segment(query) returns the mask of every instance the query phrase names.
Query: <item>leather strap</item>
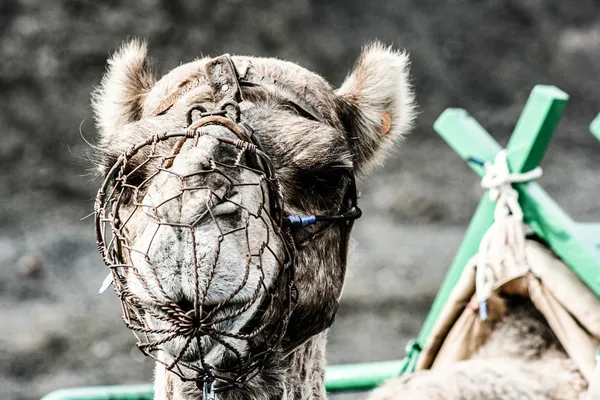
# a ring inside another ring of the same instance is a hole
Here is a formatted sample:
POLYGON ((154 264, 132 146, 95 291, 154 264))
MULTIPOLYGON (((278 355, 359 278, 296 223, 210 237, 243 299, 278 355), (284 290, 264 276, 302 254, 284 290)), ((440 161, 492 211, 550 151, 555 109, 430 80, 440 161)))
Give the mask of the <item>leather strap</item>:
MULTIPOLYGON (((241 62, 238 70, 228 53, 208 61, 204 68, 204 73, 208 82, 212 89, 217 103, 227 98, 239 103, 244 100, 241 86, 257 86, 272 85, 283 91, 292 103, 307 116, 322 123, 327 123, 322 113, 320 112, 291 87, 272 78, 248 73, 250 66, 249 62, 241 62)), ((169 110, 180 97, 202 83, 202 77, 196 76, 190 78, 183 82, 159 104, 152 114, 154 116, 162 114, 169 110)))
POLYGON ((209 84, 213 91, 216 101, 219 102, 227 98, 239 103, 243 101, 242 92, 238 80, 238 74, 233 62, 228 54, 226 54, 209 60, 204 68, 204 71, 209 84))

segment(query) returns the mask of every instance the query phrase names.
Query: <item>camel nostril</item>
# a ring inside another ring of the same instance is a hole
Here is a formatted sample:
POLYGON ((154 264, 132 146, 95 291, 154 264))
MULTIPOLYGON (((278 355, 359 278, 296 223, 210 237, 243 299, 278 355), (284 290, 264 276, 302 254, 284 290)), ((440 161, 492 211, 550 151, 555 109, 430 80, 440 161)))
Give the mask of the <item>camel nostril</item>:
POLYGON ((187 124, 189 127, 192 123, 194 119, 194 115, 196 111, 200 114, 206 113, 208 111, 207 110, 204 106, 200 105, 194 105, 189 110, 188 109, 186 121, 187 119, 187 124))
POLYGON ((200 171, 209 171, 213 169, 213 167, 214 163, 212 159, 201 159, 203 160, 199 160, 199 167, 200 171))

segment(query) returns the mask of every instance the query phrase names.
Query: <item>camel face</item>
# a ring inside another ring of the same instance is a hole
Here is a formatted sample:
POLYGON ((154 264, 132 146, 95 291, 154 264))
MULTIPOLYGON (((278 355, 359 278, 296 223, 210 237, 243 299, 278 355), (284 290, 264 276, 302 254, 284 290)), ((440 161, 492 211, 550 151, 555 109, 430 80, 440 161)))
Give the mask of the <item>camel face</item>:
POLYGON ((213 365, 222 358, 227 349, 244 355, 247 341, 235 339, 229 335, 250 334, 257 326, 246 326, 259 307, 268 307, 274 281, 281 273, 285 262, 290 259, 282 239, 277 216, 270 216, 270 183, 263 180, 265 176, 237 160, 240 153, 235 147, 220 142, 217 138, 236 138, 224 127, 211 125, 198 130, 195 137, 186 140, 169 167, 157 167, 151 178, 123 202, 119 214, 119 220, 127 221, 122 230, 128 244, 124 254, 133 268, 125 270, 128 289, 142 304, 149 328, 164 331, 154 336, 154 340, 162 340, 177 332, 175 337, 165 342, 163 348, 169 354, 186 362, 197 362, 202 355, 205 362, 213 365), (225 331, 220 344, 208 330, 225 331), (178 315, 173 316, 164 311, 165 306, 178 315), (187 322, 196 330, 183 327, 187 322))
POLYGON ((274 59, 230 57, 240 78, 255 77, 252 84, 240 87, 239 102, 227 103, 221 94, 233 88, 216 88, 207 83, 205 69, 209 58, 182 65, 156 81, 144 44, 135 41, 123 46, 109 62, 109 69, 93 98, 101 149, 99 168, 106 178, 99 206, 114 238, 104 242, 113 267, 122 265, 116 278, 132 329, 148 335, 145 351, 159 350, 167 366, 182 362, 198 375, 215 368, 239 367, 257 350, 286 351, 327 328, 333 320, 343 285, 349 225, 345 222, 320 223, 301 229, 288 226, 284 218, 296 215, 340 215, 347 211, 349 198, 355 197, 354 175, 363 176, 381 159, 386 149, 408 130, 412 119, 412 97, 407 83, 406 56, 377 45, 367 47, 341 88, 335 91, 321 77, 294 64, 274 59), (203 124, 210 117, 215 122, 203 124))

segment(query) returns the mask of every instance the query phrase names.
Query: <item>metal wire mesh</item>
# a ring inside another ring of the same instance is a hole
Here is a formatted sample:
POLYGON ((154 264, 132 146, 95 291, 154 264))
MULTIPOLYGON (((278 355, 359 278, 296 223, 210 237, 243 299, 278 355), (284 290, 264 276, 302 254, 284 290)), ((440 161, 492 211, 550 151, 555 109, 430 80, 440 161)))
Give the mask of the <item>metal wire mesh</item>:
POLYGON ((108 173, 96 200, 96 230, 99 250, 112 272, 115 292, 121 300, 124 322, 136 335, 138 348, 184 380, 200 382, 217 382, 216 391, 241 385, 259 371, 265 360, 281 350, 283 338, 294 303, 293 268, 295 249, 289 228, 284 222, 282 198, 269 158, 244 135, 245 131, 234 120, 227 118, 223 112, 209 113, 201 109, 201 118, 193 122, 188 118, 190 125, 187 131, 154 136, 123 153, 108 173), (202 134, 199 128, 210 124, 222 126, 237 134, 238 138, 216 137, 221 147, 226 147, 233 156, 227 160, 211 159, 209 164, 183 175, 172 168, 182 148, 196 146, 202 134), (156 249, 166 231, 176 235, 185 254, 175 254, 181 266, 192 270, 194 290, 193 298, 181 299, 173 295, 173 290, 165 287, 165 276, 156 249), (226 273, 222 270, 223 245, 234 240, 244 253, 243 273, 236 275, 236 284, 216 302, 208 303, 209 292, 217 283, 215 278, 226 273), (186 201, 186 196, 205 196, 205 208, 195 219, 183 222, 170 211, 173 207, 186 201), (153 186, 159 185, 166 179, 177 182, 179 188, 156 204, 149 204, 146 197, 153 186), (237 226, 231 226, 213 211, 221 204, 229 204, 237 226), (202 240, 209 241, 215 250, 208 263, 206 258, 198 259, 199 247, 203 246, 202 240), (241 191, 258 201, 258 207, 251 207, 231 194, 241 191), (141 228, 149 238, 142 249, 136 242, 141 228), (227 182, 227 192, 219 191, 212 183, 216 180, 227 182), (197 234, 208 230, 217 233, 208 238, 197 234), (233 328, 243 316, 245 320, 243 327, 233 328), (217 353, 223 356, 216 359, 210 355, 217 353))

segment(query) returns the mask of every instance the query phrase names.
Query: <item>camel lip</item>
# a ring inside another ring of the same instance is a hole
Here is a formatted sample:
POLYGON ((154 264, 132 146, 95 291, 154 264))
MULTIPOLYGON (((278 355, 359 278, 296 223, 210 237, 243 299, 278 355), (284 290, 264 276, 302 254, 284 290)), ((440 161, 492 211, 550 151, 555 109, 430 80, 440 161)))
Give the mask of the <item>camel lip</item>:
POLYGON ((209 336, 203 336, 196 339, 192 345, 187 347, 184 354, 179 354, 185 346, 183 342, 175 344, 176 343, 165 343, 163 350, 168 356, 174 359, 178 358, 183 362, 189 365, 196 365, 202 368, 202 359, 206 359, 206 357, 218 347, 218 342, 209 336))
MULTIPOLYGON (((191 333, 188 335, 183 334, 165 342, 161 347, 166 354, 173 359, 178 358, 183 362, 189 365, 194 365, 198 367, 204 367, 203 363, 212 360, 211 364, 220 360, 219 354, 226 350, 221 341, 230 341, 222 338, 220 334, 216 332, 210 332, 213 330, 224 332, 230 332, 235 322, 231 319, 212 323, 208 321, 207 327, 198 329, 195 333, 191 333), (190 340, 190 345, 184 344, 190 340), (217 340, 216 337, 221 337, 221 340, 217 340)), ((169 335, 160 334, 155 337, 159 340, 169 335)), ((230 308, 224 306, 223 310, 230 310, 230 308)), ((217 319, 219 318, 217 313, 217 319)))
MULTIPOLYGON (((219 307, 220 303, 214 303, 212 304, 203 304, 200 308, 200 320, 206 320, 207 317, 212 316, 215 310, 221 311, 222 310, 228 309, 228 305, 226 305, 219 307)), ((195 317, 195 308, 194 301, 184 298, 176 303, 179 308, 189 317, 195 317)))
POLYGON ((241 202, 242 195, 234 191, 232 194, 223 196, 222 201, 220 200, 217 204, 209 206, 211 207, 205 210, 193 221, 192 226, 196 226, 200 224, 205 224, 212 221, 217 217, 222 217, 234 214, 242 209, 241 202))
POLYGON ((219 216, 231 214, 236 212, 241 206, 241 201, 242 197, 240 193, 236 192, 232 192, 229 196, 224 196, 223 201, 213 206, 209 214, 212 214, 212 216, 219 216))
MULTIPOLYGON (((201 332, 205 330, 209 331, 212 329, 219 331, 226 331, 229 324, 233 322, 238 316, 236 312, 237 309, 244 307, 245 303, 229 302, 223 304, 219 302, 216 303, 204 304, 200 307, 200 317, 197 319, 194 303, 188 299, 184 299, 174 303, 180 311, 180 319, 186 319, 189 324, 190 319, 195 321, 201 332), (232 314, 232 316, 225 318, 224 317, 232 314), (202 330, 201 326, 207 328, 202 330)), ((154 320, 171 325, 178 325, 178 321, 174 319, 170 321, 151 315, 155 313, 159 315, 165 315, 165 303, 152 303, 145 306, 155 311, 149 315, 154 320)), ((199 336, 209 336, 209 333, 204 333, 199 336)))
MULTIPOLYGON (((209 201, 209 208, 202 207, 204 209, 197 213, 190 225, 192 226, 209 221, 215 217, 233 214, 242 209, 242 196, 238 191, 233 191, 230 193, 225 192, 225 193, 218 195, 213 194, 212 198, 209 201)), ((160 218, 156 215, 157 207, 150 204, 142 204, 141 207, 143 208, 145 215, 156 223, 163 223, 160 218)), ((181 225, 181 221, 177 221, 177 225, 181 225)))

